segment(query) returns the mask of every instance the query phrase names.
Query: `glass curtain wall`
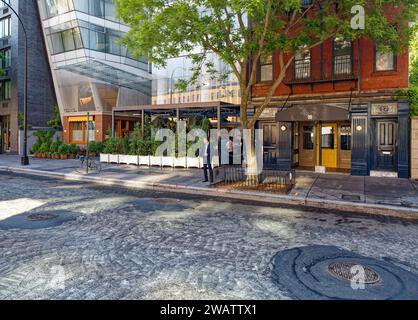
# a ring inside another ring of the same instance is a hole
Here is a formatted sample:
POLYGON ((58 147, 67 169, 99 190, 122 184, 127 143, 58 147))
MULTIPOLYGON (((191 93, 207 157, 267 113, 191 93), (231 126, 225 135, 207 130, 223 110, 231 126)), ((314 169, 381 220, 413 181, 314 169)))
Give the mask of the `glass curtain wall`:
POLYGON ((41 5, 41 11, 43 14, 44 19, 46 19, 65 13, 75 10, 97 17, 105 19, 116 22, 121 22, 116 16, 116 10, 114 0, 42 0, 41 5))

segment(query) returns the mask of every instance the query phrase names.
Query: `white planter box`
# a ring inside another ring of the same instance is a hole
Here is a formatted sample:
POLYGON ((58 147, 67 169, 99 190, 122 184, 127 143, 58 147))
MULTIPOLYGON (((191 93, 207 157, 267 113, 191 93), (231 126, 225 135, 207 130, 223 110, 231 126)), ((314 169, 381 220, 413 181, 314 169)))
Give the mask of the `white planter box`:
POLYGON ((174 163, 174 157, 163 156, 161 162, 161 166, 166 167, 173 167, 174 163))
POLYGON ((150 166, 150 157, 148 156, 138 156, 138 165, 143 165, 150 166))
POLYGON ((174 167, 186 168, 187 164, 186 163, 186 157, 181 157, 179 158, 174 158, 174 167))
POLYGON ((129 162, 129 156, 127 155, 119 155, 119 164, 128 164, 129 162))
POLYGON ((161 157, 154 156, 150 156, 149 158, 150 164, 150 166, 161 166, 162 164, 162 162, 161 157))
POLYGON ((127 164, 136 165, 140 164, 139 163, 138 160, 138 156, 136 155, 128 155, 126 156, 127 164))
POLYGON ((100 162, 107 163, 109 162, 109 154, 105 154, 101 153, 100 156, 100 162))
POLYGON ((109 163, 119 163, 119 155, 109 154, 109 163))
POLYGON ((199 157, 187 157, 187 168, 200 168, 200 162, 199 157))
POLYGON ((220 167, 219 166, 219 158, 220 157, 216 156, 212 158, 212 168, 220 167))

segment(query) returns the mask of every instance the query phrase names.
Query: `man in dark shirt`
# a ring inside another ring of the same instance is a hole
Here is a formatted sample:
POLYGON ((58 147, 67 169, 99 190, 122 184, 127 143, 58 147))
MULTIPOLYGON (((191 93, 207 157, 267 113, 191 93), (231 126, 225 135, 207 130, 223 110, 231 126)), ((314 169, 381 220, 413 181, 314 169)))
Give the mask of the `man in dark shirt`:
POLYGON ((203 154, 203 163, 204 179, 206 179, 202 182, 208 182, 208 170, 209 172, 210 183, 213 183, 213 171, 211 161, 211 148, 209 140, 205 137, 204 139, 203 154))

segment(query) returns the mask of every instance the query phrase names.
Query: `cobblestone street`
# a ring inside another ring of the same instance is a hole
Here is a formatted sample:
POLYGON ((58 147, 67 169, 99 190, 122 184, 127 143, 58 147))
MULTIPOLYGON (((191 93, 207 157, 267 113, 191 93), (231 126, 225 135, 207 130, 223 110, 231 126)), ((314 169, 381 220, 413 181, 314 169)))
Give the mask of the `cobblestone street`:
POLYGON ((0 173, 0 299, 289 299, 288 293, 280 290, 272 280, 270 261, 278 251, 304 245, 333 245, 369 257, 389 261, 409 271, 418 273, 418 223, 394 218, 382 218, 290 208, 266 207, 194 197, 170 198, 168 194, 135 191, 41 178, 0 173), (42 221, 50 216, 54 219, 42 221))

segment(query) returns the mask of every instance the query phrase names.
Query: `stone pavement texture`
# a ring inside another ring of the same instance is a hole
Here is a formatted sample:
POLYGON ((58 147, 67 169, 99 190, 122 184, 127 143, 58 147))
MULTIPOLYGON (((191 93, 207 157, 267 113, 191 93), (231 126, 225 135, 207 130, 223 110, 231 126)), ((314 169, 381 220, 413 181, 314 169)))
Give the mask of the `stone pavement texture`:
MULTIPOLYGON (((107 179, 129 183, 131 187, 136 184, 144 186, 162 186, 168 190, 219 196, 224 197, 233 197, 241 199, 262 200, 269 202, 312 206, 340 210, 356 211, 366 213, 390 215, 394 216, 418 218, 418 182, 413 180, 384 177, 356 177, 345 174, 322 174, 305 171, 296 171, 296 185, 288 195, 276 195, 254 192, 233 192, 209 187, 208 183, 202 183, 202 171, 197 169, 169 169, 151 168, 112 164, 102 164, 104 170, 98 175, 89 175, 84 179, 95 179, 99 182, 103 182, 107 179)), ((53 174, 77 174, 75 169, 79 164, 79 160, 52 160, 32 158, 28 167, 20 167, 19 156, 7 155, 0 155, 0 169, 37 170, 53 174)))
MULTIPOLYGON (((129 190, 75 181, 67 181, 9 173, 0 172, 0 299, 289 299, 295 296, 281 287, 272 279, 272 260, 279 251, 311 245, 335 246, 366 257, 390 262, 410 272, 418 275, 418 225, 416 221, 386 217, 325 213, 318 209, 276 207, 245 204, 235 201, 224 202, 209 198, 189 195, 172 197, 171 193, 129 190), (66 215, 72 214, 72 218, 55 225, 47 225, 30 228, 30 222, 21 223, 10 229, 8 223, 10 219, 49 212, 66 215)), ((340 282, 345 289, 350 284, 340 282)))

